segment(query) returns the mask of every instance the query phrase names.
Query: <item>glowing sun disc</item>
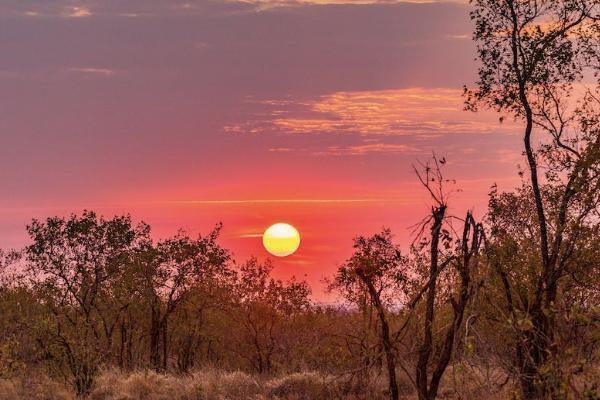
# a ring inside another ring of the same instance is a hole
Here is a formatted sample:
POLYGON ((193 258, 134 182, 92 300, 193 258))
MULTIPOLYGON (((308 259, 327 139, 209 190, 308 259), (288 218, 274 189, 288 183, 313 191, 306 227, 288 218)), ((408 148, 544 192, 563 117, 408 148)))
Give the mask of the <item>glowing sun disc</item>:
POLYGON ((263 244, 266 250, 271 254, 278 257, 286 257, 296 252, 300 244, 300 236, 298 231, 292 225, 284 223, 276 223, 268 228, 263 235, 263 244))

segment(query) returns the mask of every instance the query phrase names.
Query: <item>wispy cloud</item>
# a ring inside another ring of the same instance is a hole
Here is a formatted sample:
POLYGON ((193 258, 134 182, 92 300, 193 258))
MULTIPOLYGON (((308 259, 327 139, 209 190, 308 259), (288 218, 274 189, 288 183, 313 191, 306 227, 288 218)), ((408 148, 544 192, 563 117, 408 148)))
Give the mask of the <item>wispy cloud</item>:
POLYGON ((459 40, 468 40, 472 38, 472 35, 467 33, 463 34, 459 34, 451 35, 446 36, 450 39, 459 40))
POLYGON ((341 146, 329 146, 326 150, 314 153, 317 155, 337 155, 341 156, 352 155, 359 156, 373 153, 378 154, 388 154, 392 155, 399 154, 420 154, 422 151, 415 147, 402 144, 378 143, 372 143, 370 144, 365 144, 345 147, 341 146))
POLYGON ((80 6, 71 6, 73 7, 68 7, 65 11, 64 16, 67 17, 79 18, 80 17, 87 17, 92 16, 92 13, 90 9, 86 7, 80 6))
MULTIPOLYGON (((405 88, 407 89, 352 92, 340 92, 306 101, 271 100, 263 101, 263 105, 271 108, 265 117, 258 116, 245 123, 227 126, 225 131, 237 133, 248 133, 275 132, 293 134, 355 134, 365 136, 385 135, 402 136, 434 137, 442 135, 466 133, 488 133, 511 129, 509 123, 500 125, 496 115, 483 113, 475 114, 463 111, 464 105, 461 90, 452 88, 405 88)), ((371 146, 371 149, 403 151, 408 150, 401 147, 383 147, 371 146)))
POLYGON ((463 4, 468 2, 468 0, 228 0, 232 3, 243 3, 255 5, 261 10, 277 7, 302 6, 313 5, 365 5, 388 4, 403 4, 401 3, 416 4, 445 3, 456 3, 463 4))
POLYGON ((241 238, 259 238, 263 236, 263 234, 261 233, 244 233, 237 235, 234 237, 241 238))
POLYGON ((116 74, 116 71, 112 69, 105 68, 89 67, 72 67, 66 69, 70 72, 84 74, 95 75, 108 76, 116 74))
POLYGON ((9 8, 1 11, 8 13, 14 12, 18 15, 29 17, 53 17, 76 18, 91 17, 93 13, 90 7, 79 4, 78 5, 64 4, 67 2, 57 1, 49 1, 45 3, 36 4, 36 6, 31 8, 24 8, 16 7, 12 10, 9 8))

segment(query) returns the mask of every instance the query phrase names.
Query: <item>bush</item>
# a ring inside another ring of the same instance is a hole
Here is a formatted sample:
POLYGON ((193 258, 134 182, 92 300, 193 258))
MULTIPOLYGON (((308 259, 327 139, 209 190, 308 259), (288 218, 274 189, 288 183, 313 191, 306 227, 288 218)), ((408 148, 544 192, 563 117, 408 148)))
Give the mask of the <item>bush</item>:
POLYGON ((359 387, 353 386, 346 378, 340 378, 315 372, 305 372, 301 373, 295 373, 268 381, 266 385, 268 399, 279 400, 302 400, 325 399, 343 399, 347 400, 358 399, 370 399, 374 400, 387 398, 386 392, 376 385, 374 381, 369 382, 365 382, 359 387))
POLYGON ((250 400, 259 396, 261 389, 259 383, 249 375, 241 372, 222 372, 212 371, 200 372, 184 376, 165 375, 152 372, 137 372, 127 375, 114 371, 109 371, 102 374, 90 396, 90 400, 250 400))

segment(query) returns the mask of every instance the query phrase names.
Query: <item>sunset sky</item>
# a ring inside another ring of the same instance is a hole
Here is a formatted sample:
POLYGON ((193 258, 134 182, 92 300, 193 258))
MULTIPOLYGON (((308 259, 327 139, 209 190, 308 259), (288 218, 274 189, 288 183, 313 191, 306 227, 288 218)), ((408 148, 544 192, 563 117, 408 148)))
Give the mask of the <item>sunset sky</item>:
POLYGON ((451 196, 452 212, 459 216, 469 207, 480 216, 485 212, 487 192, 494 183, 507 190, 518 183, 517 164, 521 163, 519 130, 511 123, 499 124, 497 114, 463 112, 462 87, 477 78, 468 2, 428 1, 220 0, 216 1, 118 0, 75 1, 57 0, 3 0, 0 5, 0 236, 0 248, 18 247, 26 242, 24 225, 32 219, 92 209, 106 216, 130 212, 134 219, 149 222, 157 239, 184 229, 191 233, 206 232, 220 220, 224 223, 222 244, 230 248, 239 262, 253 255, 267 259, 260 237, 267 226, 280 221, 291 223, 299 230, 303 240, 296 254, 275 260, 275 276, 305 278, 313 285, 316 296, 322 296, 322 281, 351 253, 352 236, 373 233, 385 225, 392 228, 400 245, 410 244, 410 227, 428 212, 427 197, 417 184, 411 166, 418 160, 427 160, 432 151, 448 159, 447 177, 456 179, 458 192, 451 196))

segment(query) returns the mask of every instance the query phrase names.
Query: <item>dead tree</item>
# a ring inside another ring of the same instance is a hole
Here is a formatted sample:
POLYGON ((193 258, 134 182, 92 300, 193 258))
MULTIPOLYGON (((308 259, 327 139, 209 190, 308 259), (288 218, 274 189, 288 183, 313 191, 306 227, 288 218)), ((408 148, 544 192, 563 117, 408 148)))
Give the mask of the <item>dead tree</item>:
POLYGON ((428 191, 434 203, 431 214, 421 225, 421 230, 428 226, 430 231, 429 246, 429 267, 427 283, 411 304, 416 305, 422 295, 426 296, 425 314, 418 352, 415 379, 419 400, 432 400, 436 398, 440 382, 451 360, 455 348, 456 338, 462 328, 463 317, 473 293, 473 276, 477 268, 479 250, 482 239, 482 226, 476 222, 469 211, 464 221, 463 233, 456 251, 451 253, 442 261, 441 246, 443 241, 446 248, 450 247, 452 240, 449 233, 444 227, 448 218, 446 198, 443 186, 445 182, 440 169, 445 163, 444 159, 439 160, 434 156, 432 165, 426 164, 423 172, 416 171, 421 182, 428 191), (434 325, 436 314, 436 298, 439 294, 438 282, 442 271, 448 265, 454 267, 457 277, 456 283, 452 282, 456 287, 451 290, 454 294, 448 299, 452 309, 452 321, 438 345, 434 345, 434 325), (439 354, 433 357, 435 348, 439 348, 439 354))

